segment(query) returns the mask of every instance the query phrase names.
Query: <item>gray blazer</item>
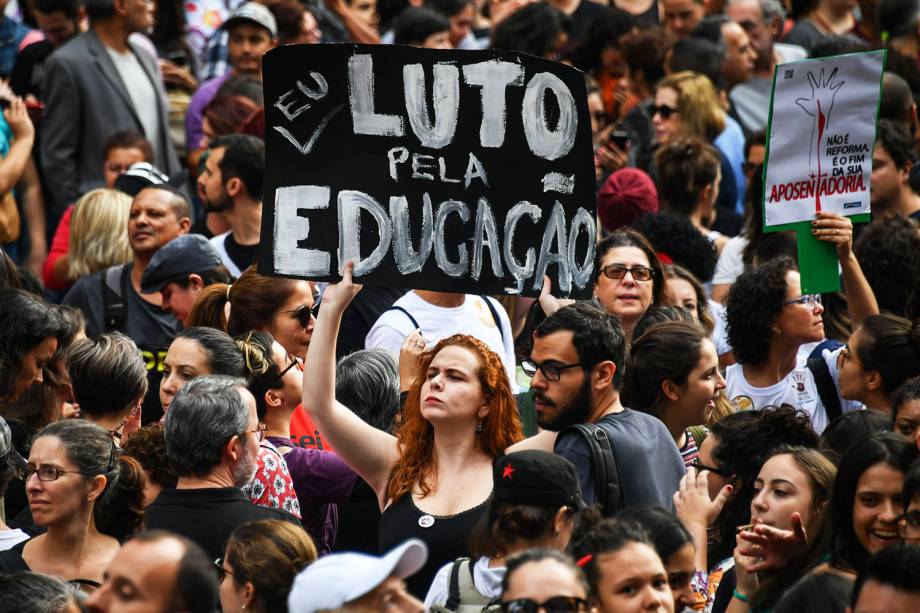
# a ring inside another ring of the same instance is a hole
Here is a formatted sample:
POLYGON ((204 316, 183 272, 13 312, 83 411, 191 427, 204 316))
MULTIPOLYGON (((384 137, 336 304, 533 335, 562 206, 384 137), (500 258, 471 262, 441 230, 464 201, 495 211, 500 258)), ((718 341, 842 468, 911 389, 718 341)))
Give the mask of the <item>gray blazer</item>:
MULTIPOLYGON (((91 28, 55 51, 44 64, 43 93, 45 107, 40 140, 43 175, 51 196, 53 209, 57 217, 84 192, 103 184, 103 147, 107 138, 118 131, 131 130, 143 135, 143 127, 126 88, 114 64, 97 36, 91 28)), ((170 175, 181 170, 169 133, 168 104, 155 59, 148 52, 129 42, 130 47, 157 91, 157 104, 160 116, 156 147, 159 153, 156 166, 170 175)))

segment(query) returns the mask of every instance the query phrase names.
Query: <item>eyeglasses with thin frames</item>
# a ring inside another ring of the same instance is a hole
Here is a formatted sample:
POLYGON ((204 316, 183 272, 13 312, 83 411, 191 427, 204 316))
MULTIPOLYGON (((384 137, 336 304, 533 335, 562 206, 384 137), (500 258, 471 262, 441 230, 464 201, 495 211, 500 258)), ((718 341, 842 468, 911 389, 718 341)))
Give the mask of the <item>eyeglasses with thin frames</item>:
POLYGON ((548 381, 559 381, 561 377, 562 371, 581 366, 581 363, 569 364, 563 364, 551 361, 547 361, 542 363, 537 363, 531 360, 525 360, 521 362, 522 371, 528 376, 532 378, 536 373, 539 370, 548 381))
POLYGON ((259 442, 261 443, 265 439, 266 435, 266 431, 268 430, 268 425, 260 423, 255 430, 247 430, 242 432, 241 434, 256 433, 259 442))
POLYGON ((55 481, 65 474, 77 474, 85 476, 95 476, 89 473, 83 471, 65 470, 55 466, 46 465, 36 468, 28 466, 21 471, 22 479, 25 483, 30 479, 33 474, 37 476, 39 481, 46 482, 55 481))
POLYGON ((818 305, 822 305, 822 299, 820 294, 807 294, 796 298, 784 301, 782 305, 803 305, 812 310, 818 305))

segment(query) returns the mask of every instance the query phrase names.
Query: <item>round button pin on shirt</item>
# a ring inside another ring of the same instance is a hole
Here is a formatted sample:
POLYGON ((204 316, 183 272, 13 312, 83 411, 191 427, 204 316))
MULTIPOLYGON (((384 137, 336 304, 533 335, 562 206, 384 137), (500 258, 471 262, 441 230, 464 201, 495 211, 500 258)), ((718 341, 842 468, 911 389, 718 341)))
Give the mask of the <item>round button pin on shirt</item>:
POLYGON ((425 514, 420 517, 418 521, 419 526, 423 528, 428 528, 434 525, 435 521, 434 517, 429 514, 425 514))

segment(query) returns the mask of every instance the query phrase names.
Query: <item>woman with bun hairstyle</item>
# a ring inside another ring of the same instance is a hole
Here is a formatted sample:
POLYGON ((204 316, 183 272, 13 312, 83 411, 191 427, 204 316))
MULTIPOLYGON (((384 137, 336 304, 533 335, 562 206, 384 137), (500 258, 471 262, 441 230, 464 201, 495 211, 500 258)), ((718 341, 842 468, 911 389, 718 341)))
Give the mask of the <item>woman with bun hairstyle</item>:
POLYGON ((272 450, 284 458, 296 493, 303 525, 312 538, 320 555, 329 553, 334 549, 338 523, 337 504, 349 501, 358 477, 341 458, 331 452, 295 446, 291 440, 290 431, 291 417, 302 398, 303 363, 299 358, 287 354, 282 346, 266 332, 250 332, 237 338, 235 342, 244 357, 246 385, 255 398, 258 421, 267 426, 265 443, 272 445, 272 450))
POLYGON ((710 229, 714 224, 717 211, 715 205, 718 198, 721 175, 721 159, 716 148, 697 138, 688 138, 670 142, 661 146, 656 153, 656 162, 658 173, 658 191, 663 209, 688 218, 695 227, 712 241, 717 251, 721 251, 729 238, 710 229))
MULTIPOLYGON (((253 331, 266 331, 281 344, 289 355, 305 359, 315 323, 314 309, 316 298, 312 282, 263 276, 253 267, 248 268, 233 284, 218 283, 207 286, 199 295, 189 317, 189 326, 206 326, 225 331, 233 337, 253 331)), ((292 417, 291 431, 295 441, 312 440, 317 448, 332 449, 328 444, 316 442, 320 438, 312 418, 299 406, 292 417)))
POLYGON ((719 371, 718 356, 714 345, 698 325, 681 322, 665 322, 654 325, 633 341, 622 400, 625 406, 656 416, 665 424, 674 439, 686 466, 691 466, 698 456, 698 448, 702 441, 699 430, 695 437, 690 427, 700 426, 708 422, 709 413, 714 409, 716 397, 726 384, 719 371))
POLYGON ((109 564, 123 542, 140 529, 143 517, 144 472, 136 460, 120 454, 109 432, 97 425, 83 420, 75 419, 56 422, 40 431, 31 447, 25 481, 28 499, 33 521, 47 531, 0 554, 0 572, 26 570, 51 575, 86 588, 98 588, 109 564))
POLYGON ((892 411, 892 395, 910 378, 920 374, 920 324, 889 313, 868 316, 850 336, 847 345, 839 351, 837 358, 839 391, 842 398, 862 402, 868 408, 888 414, 892 411))

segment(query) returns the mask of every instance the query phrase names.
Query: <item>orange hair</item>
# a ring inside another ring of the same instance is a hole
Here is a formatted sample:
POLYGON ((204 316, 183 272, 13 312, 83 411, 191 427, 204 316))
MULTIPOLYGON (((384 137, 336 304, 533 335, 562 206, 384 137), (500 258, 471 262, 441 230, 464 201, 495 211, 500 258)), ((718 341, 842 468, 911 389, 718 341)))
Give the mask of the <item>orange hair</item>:
POLYGON ((437 469, 432 425, 421 416, 421 391, 430 363, 443 347, 455 345, 467 348, 477 355, 480 363, 479 378, 487 404, 490 410, 482 422, 482 433, 475 436, 480 448, 489 457, 496 458, 503 454, 506 448, 524 438, 516 400, 505 367, 499 356, 481 341, 468 335, 457 334, 441 340, 432 349, 420 355, 417 375, 408 393, 404 407, 403 418, 396 432, 400 456, 393 469, 387 488, 387 500, 395 500, 412 491, 416 482, 423 496, 432 492, 431 480, 437 469))

